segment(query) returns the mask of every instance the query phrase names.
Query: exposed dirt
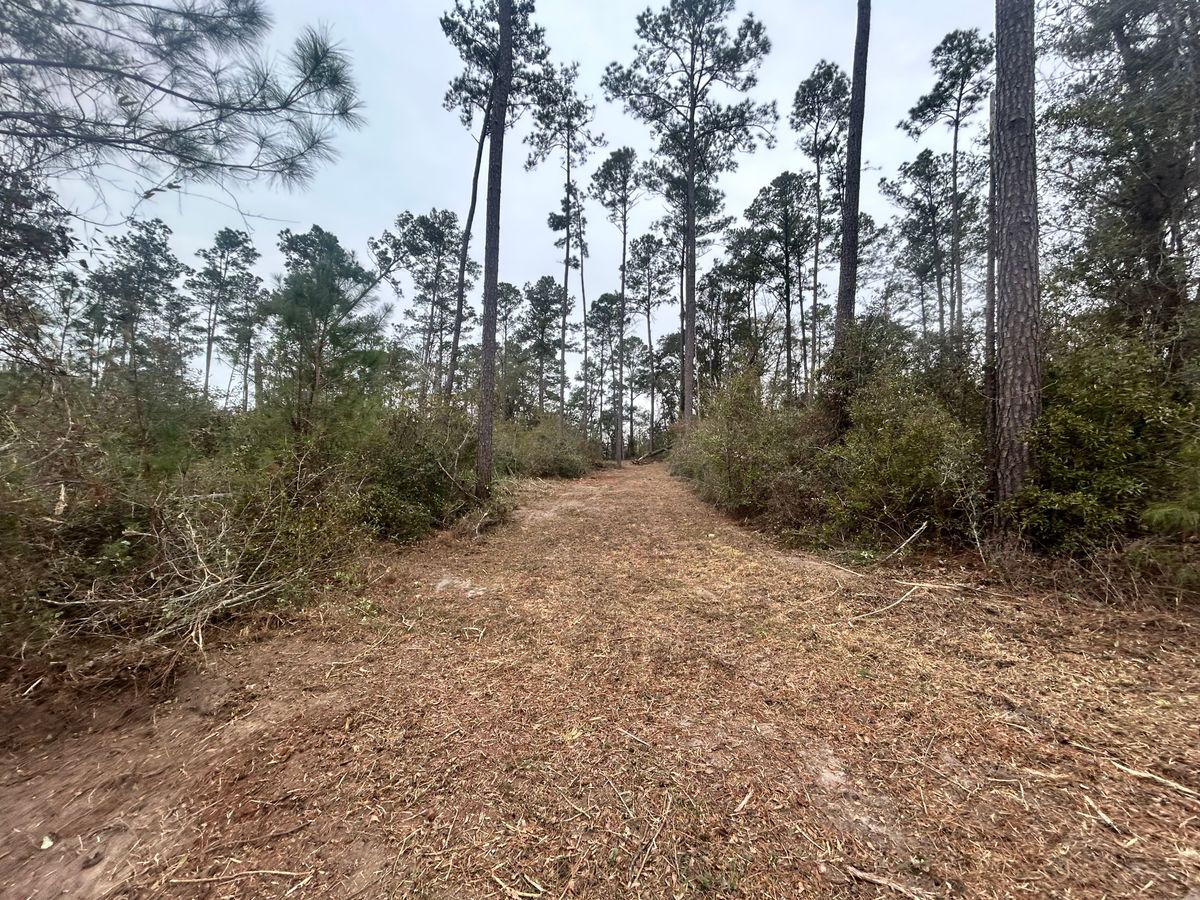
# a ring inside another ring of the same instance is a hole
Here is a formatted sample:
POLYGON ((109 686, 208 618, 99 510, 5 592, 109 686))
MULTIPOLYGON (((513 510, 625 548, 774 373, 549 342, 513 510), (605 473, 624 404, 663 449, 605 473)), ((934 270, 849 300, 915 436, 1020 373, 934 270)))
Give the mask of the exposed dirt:
POLYGON ((636 897, 1200 897, 1200 617, 1185 612, 1108 610, 971 583, 962 571, 856 575, 812 556, 787 552, 720 516, 657 465, 600 473, 579 482, 531 485, 514 520, 477 539, 442 537, 374 561, 369 615, 319 609, 270 639, 232 641, 165 699, 125 696, 57 720, 26 706, 9 718, 0 774, 0 894, 7 897, 636 897))

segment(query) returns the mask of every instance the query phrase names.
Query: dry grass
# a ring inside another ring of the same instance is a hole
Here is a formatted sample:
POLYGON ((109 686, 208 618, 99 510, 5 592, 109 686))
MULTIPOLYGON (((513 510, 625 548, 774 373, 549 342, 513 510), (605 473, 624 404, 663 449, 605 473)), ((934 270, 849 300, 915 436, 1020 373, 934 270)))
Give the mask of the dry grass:
POLYGON ((859 575, 806 555, 787 553, 719 516, 654 465, 530 487, 512 520, 481 538, 445 536, 374 562, 373 613, 357 624, 317 612, 297 632, 256 643, 239 640, 163 704, 129 699, 74 730, 24 713, 10 739, 1 792, 0 894, 17 897, 64 886, 80 896, 265 897, 1183 897, 1200 884, 1200 616, 1160 609, 1125 611, 988 586, 960 569, 859 575))

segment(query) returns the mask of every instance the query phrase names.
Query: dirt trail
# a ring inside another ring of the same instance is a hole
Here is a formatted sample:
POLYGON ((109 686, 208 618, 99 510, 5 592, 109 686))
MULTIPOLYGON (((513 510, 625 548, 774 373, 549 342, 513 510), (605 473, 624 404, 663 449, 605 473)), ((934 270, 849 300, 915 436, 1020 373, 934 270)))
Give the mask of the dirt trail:
POLYGON ((811 556, 787 552, 720 516, 657 465, 531 487, 513 520, 478 539, 441 537, 376 560, 361 622, 326 609, 264 640, 235 640, 163 701, 128 696, 84 712, 73 727, 24 712, 12 719, 0 770, 0 894, 4 897, 632 897, 1199 897, 1200 887, 1200 642, 1195 615, 1158 611, 1126 613, 960 585, 961 572, 858 577, 811 556))

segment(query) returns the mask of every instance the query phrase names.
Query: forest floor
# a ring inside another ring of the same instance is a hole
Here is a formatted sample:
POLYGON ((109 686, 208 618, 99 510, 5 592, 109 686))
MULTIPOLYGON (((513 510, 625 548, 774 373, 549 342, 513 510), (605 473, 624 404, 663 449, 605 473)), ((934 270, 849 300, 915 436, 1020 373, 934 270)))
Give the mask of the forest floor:
POLYGON ((1122 610, 985 583, 963 568, 935 562, 863 576, 776 544, 720 515, 658 465, 602 471, 581 481, 531 484, 511 521, 479 537, 442 535, 410 548, 380 551, 361 605, 311 609, 287 627, 231 636, 168 691, 23 705, 5 712, 0 758, 0 896, 377 898, 794 897, 1200 897, 1200 614, 1162 609, 1122 610))

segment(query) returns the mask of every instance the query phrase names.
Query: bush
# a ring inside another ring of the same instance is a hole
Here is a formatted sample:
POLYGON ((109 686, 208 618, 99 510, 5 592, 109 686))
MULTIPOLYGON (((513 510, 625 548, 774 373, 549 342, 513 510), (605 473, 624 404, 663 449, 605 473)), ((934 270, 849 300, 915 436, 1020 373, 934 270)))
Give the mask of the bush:
POLYGON ((352 454, 353 468, 361 477, 365 521, 379 536, 398 541, 411 541, 426 535, 433 529, 448 524, 471 498, 475 446, 472 424, 453 417, 446 424, 444 415, 424 417, 407 410, 390 414, 364 435, 352 454))
POLYGON ((748 374, 735 376, 714 398, 704 417, 680 434, 673 445, 671 457, 672 472, 690 478, 705 498, 731 512, 744 515, 763 511, 769 501, 774 477, 789 464, 793 444, 789 439, 794 429, 796 412, 765 405, 758 377, 748 374))
POLYGON ((1179 471, 1190 471, 1181 454, 1186 452, 1185 434, 1195 411, 1172 394, 1163 366, 1146 344, 1133 336, 1109 330, 1076 334, 1074 343, 1052 354, 1043 393, 1044 411, 1033 436, 1035 481, 1014 501, 1008 511, 1028 538, 1041 548, 1079 552, 1110 543, 1120 536, 1138 533, 1145 514, 1147 523, 1167 524, 1171 507, 1161 505, 1180 484, 1179 471))
POLYGON ((874 540, 892 540, 906 537, 926 522, 948 537, 966 537, 975 531, 982 502, 980 439, 953 417, 937 400, 919 391, 901 377, 884 377, 857 391, 850 406, 851 424, 841 444, 831 447, 823 462, 823 474, 828 487, 821 496, 829 527, 841 537, 874 540))
POLYGON ((672 455, 673 471, 691 479, 704 496, 727 510, 744 515, 762 515, 776 528, 799 535, 829 539, 879 541, 905 537, 926 520, 949 536, 970 533, 980 506, 979 439, 954 419, 937 401, 915 389, 905 378, 894 375, 875 379, 857 391, 850 410, 851 424, 841 443, 834 443, 828 422, 819 410, 765 406, 755 377, 738 376, 714 399, 707 413, 678 443, 672 455))
POLYGON ((530 426, 510 421, 497 424, 494 437, 494 457, 496 471, 515 477, 548 477, 579 478, 593 470, 599 459, 586 440, 556 417, 547 417, 530 426))

